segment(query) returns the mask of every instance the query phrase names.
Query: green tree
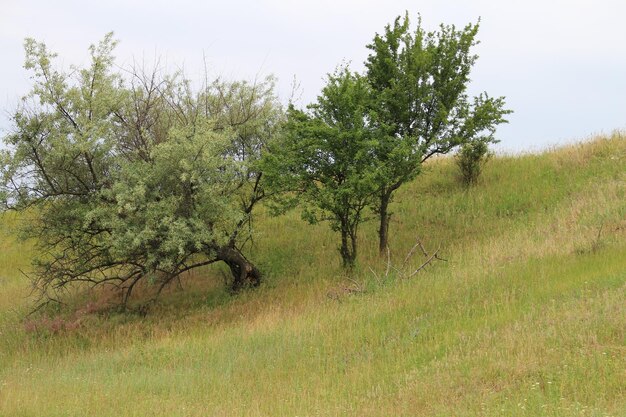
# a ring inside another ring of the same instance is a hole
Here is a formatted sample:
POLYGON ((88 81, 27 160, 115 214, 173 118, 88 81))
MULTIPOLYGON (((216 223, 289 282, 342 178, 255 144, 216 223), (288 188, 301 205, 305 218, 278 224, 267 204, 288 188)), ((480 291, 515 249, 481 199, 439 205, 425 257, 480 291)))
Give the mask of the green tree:
POLYGON ((115 285, 125 304, 137 283, 146 280, 156 285, 156 294, 185 271, 220 261, 226 263, 232 272, 234 290, 246 284, 258 285, 261 273, 243 254, 241 248, 250 232, 249 223, 253 207, 265 194, 257 163, 281 123, 282 115, 273 92, 272 78, 255 84, 215 82, 195 91, 181 75, 162 76, 159 67, 150 73, 131 70, 130 80, 113 71, 115 41, 110 33, 99 45, 90 47, 91 65, 65 74, 52 66, 55 56, 41 43, 26 39, 26 68, 33 72, 33 89, 25 103, 14 115, 15 130, 4 139, 8 149, 2 152, 0 192, 6 208, 29 212, 29 221, 22 230, 24 237, 34 239, 38 248, 33 273, 34 284, 48 297, 76 283, 115 285))
POLYGON ((372 123, 382 134, 375 150, 375 156, 379 163, 377 200, 372 207, 379 217, 379 248, 382 253, 388 244, 390 212, 389 205, 396 190, 419 174, 422 164, 434 155, 447 153, 461 145, 472 141, 495 142, 494 134, 496 125, 507 122, 503 117, 511 111, 504 109, 504 97, 492 98, 485 93, 470 99, 466 92, 470 79, 470 70, 478 58, 471 50, 477 44, 476 37, 479 25, 470 24, 460 31, 454 27, 441 25, 438 32, 425 32, 419 19, 416 30, 411 31, 408 14, 386 27, 383 34, 376 34, 372 43, 367 46, 371 51, 365 63, 366 73, 372 92, 371 111, 372 123))
POLYGON ((269 177, 269 182, 275 190, 289 192, 282 195, 281 208, 288 208, 298 204, 303 207, 303 218, 311 223, 328 221, 332 229, 341 234, 340 254, 345 268, 354 267, 357 256, 357 239, 358 227, 364 219, 364 213, 376 189, 374 160, 371 153, 376 141, 368 125, 367 111, 370 94, 366 80, 345 67, 328 76, 328 81, 316 103, 308 106, 308 111, 299 110, 292 106, 288 110, 288 118, 281 139, 267 156, 265 171, 269 177))

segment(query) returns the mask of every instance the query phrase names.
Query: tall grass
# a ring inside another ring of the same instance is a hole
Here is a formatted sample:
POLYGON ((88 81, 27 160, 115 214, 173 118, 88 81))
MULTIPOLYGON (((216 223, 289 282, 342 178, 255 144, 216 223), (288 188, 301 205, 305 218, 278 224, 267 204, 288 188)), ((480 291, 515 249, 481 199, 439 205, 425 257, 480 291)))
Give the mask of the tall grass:
MULTIPOLYGON (((208 269, 182 279, 185 292, 172 288, 147 317, 82 307, 60 311, 55 317, 23 317, 28 311, 28 285, 17 270, 27 267, 30 251, 4 232, 0 256, 0 416, 212 416, 456 415, 626 416, 626 205, 626 141, 618 134, 537 155, 492 158, 477 186, 467 189, 457 182, 454 162, 447 158, 435 160, 415 182, 400 192, 393 206, 391 265, 399 267, 418 236, 430 251, 438 248, 447 262, 438 261, 408 280, 392 268, 386 277, 387 260, 377 255, 375 224, 368 224, 362 229, 359 268, 351 278, 359 283, 360 292, 344 290, 355 285, 341 272, 336 237, 323 225, 307 226, 295 212, 281 218, 261 217, 250 253, 267 274, 263 287, 232 298, 223 288, 219 269, 208 269)), ((417 253, 409 266, 416 267, 425 260, 417 253)), ((18 220, 4 215, 4 227, 18 220)))

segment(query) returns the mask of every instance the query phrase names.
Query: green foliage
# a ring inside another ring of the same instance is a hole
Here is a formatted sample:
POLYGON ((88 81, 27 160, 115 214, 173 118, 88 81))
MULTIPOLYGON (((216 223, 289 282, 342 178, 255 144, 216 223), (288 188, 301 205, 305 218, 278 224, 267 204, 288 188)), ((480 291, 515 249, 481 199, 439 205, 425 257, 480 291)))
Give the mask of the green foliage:
POLYGON ((466 94, 470 71, 477 58, 470 50, 476 45, 477 25, 468 25, 460 31, 453 26, 441 26, 439 32, 425 33, 420 21, 415 31, 411 31, 407 15, 386 27, 383 35, 376 35, 369 47, 371 52, 366 61, 366 73, 362 76, 344 69, 332 75, 317 102, 309 108, 309 113, 291 109, 283 143, 275 149, 276 156, 269 165, 274 165, 272 178, 276 191, 292 190, 289 201, 292 206, 302 201, 304 217, 312 223, 322 220, 329 220, 334 231, 341 231, 342 243, 340 251, 345 266, 352 266, 356 258, 356 232, 359 224, 364 218, 364 210, 369 206, 379 217, 379 252, 388 247, 389 205, 396 190, 419 174, 422 164, 434 155, 448 153, 458 146, 471 142, 493 143, 496 125, 505 122, 504 98, 491 98, 485 93, 471 99, 466 94))
POLYGON ((472 141, 463 145, 455 156, 455 162, 459 169, 461 182, 467 187, 476 183, 482 171, 484 165, 491 156, 487 142, 481 141, 472 141))
POLYGON ((377 167, 371 151, 376 147, 376 139, 368 125, 366 115, 370 93, 365 79, 345 67, 328 76, 328 81, 316 103, 309 106, 309 112, 298 110, 291 106, 288 111, 288 121, 285 126, 282 137, 268 157, 266 172, 270 182, 276 191, 290 191, 288 197, 282 196, 281 205, 286 208, 301 203, 304 217, 310 224, 328 220, 333 230, 341 233, 340 253, 345 267, 354 267, 357 254, 357 233, 359 224, 364 220, 364 211, 376 190, 377 167))
POLYGON ((368 46, 371 52, 366 61, 366 76, 372 88, 372 124, 387 134, 381 136, 376 151, 376 157, 384 168, 378 171, 379 197, 373 208, 380 215, 379 250, 384 250, 387 245, 387 234, 389 221, 388 206, 395 191, 420 172, 421 164, 434 155, 447 153, 462 144, 478 140, 488 143, 495 142, 494 134, 496 126, 507 121, 503 117, 511 111, 504 109, 504 97, 492 98, 485 93, 471 99, 466 94, 470 72, 478 57, 471 50, 477 43, 478 24, 470 24, 460 31, 454 27, 442 25, 438 32, 426 32, 422 27, 420 19, 415 30, 411 32, 408 14, 404 18, 398 17, 392 25, 388 25, 382 35, 377 34, 368 46))
POLYGON ((91 65, 87 68, 76 68, 69 74, 53 69, 54 57, 43 44, 30 39, 26 41, 26 68, 32 70, 34 87, 23 107, 14 115, 15 131, 4 139, 9 149, 2 152, 0 189, 6 208, 24 210, 32 207, 36 222, 23 230, 25 238, 35 238, 41 255, 36 259, 35 284, 47 296, 76 282, 115 285, 127 300, 136 283, 146 278, 159 285, 157 293, 181 273, 206 264, 224 260, 231 269, 236 287, 248 280, 257 283, 261 273, 240 253, 240 245, 250 236, 248 226, 254 205, 265 195, 258 164, 266 146, 273 138, 282 118, 280 108, 274 95, 272 78, 256 83, 215 81, 195 92, 181 74, 161 76, 158 67, 151 73, 131 72, 130 81, 113 71, 113 51, 115 44, 110 33, 99 45, 91 47, 91 65))

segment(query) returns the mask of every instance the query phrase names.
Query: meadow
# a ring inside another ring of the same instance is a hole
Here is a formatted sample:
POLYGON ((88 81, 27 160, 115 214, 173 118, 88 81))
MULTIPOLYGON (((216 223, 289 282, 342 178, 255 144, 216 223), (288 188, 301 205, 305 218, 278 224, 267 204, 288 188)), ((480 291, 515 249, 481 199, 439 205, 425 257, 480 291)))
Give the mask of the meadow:
POLYGON ((0 416, 524 416, 626 416, 626 137, 620 132, 537 154, 493 157, 477 185, 467 189, 461 185, 452 157, 432 160, 416 180, 400 190, 392 206, 390 259, 378 257, 375 220, 361 228, 359 264, 350 277, 341 270, 337 236, 324 224, 309 226, 294 212, 275 218, 262 211, 255 221, 257 232, 247 251, 265 274, 262 287, 233 296, 224 288, 224 270, 217 267, 193 272, 167 291, 146 315, 119 311, 109 305, 109 292, 75 293, 67 306, 32 313, 33 299, 27 278, 33 242, 20 242, 14 237, 13 226, 28 219, 7 212, 0 219, 0 416), (441 258, 407 279, 426 259, 419 250, 405 262, 418 237, 429 253, 438 248, 441 258))

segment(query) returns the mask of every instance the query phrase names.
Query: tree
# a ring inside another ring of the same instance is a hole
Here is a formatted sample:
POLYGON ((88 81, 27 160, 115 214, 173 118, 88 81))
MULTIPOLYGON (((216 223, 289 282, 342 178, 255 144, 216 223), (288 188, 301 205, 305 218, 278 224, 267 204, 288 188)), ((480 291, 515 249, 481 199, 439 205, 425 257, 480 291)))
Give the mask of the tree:
POLYGON ((365 79, 346 68, 342 68, 331 74, 316 103, 308 106, 308 112, 289 107, 287 121, 281 139, 267 155, 265 171, 269 177, 268 181, 275 190, 290 192, 286 195, 282 193, 281 208, 290 208, 299 203, 303 208, 303 218, 311 223, 329 221, 333 230, 341 234, 340 253, 344 267, 351 268, 355 265, 357 254, 357 238, 358 226, 364 219, 364 212, 377 188, 374 179, 376 174, 371 153, 376 141, 368 125, 367 110, 370 93, 365 79))
POLYGON ((265 195, 258 163, 267 145, 273 140, 282 116, 274 94, 272 78, 255 84, 216 82, 194 91, 182 75, 164 76, 158 67, 149 73, 131 69, 130 81, 113 71, 115 41, 109 33, 97 46, 90 47, 91 63, 88 68, 76 69, 69 74, 53 68, 54 55, 42 44, 31 39, 25 40, 26 68, 33 72, 33 89, 23 107, 17 110, 14 117, 15 131, 4 139, 9 150, 2 151, 0 193, 6 208, 28 212, 33 220, 22 230, 25 238, 34 238, 38 249, 33 272, 34 285, 47 297, 76 283, 116 285, 125 304, 137 283, 144 281, 156 284, 156 295, 183 272, 219 261, 227 264, 233 276, 232 289, 238 289, 247 284, 258 285, 261 273, 243 254, 241 248, 250 232, 248 227, 253 207, 265 195))
POLYGON ((389 205, 396 190, 419 174, 422 164, 434 155, 447 153, 466 142, 478 141, 486 143, 495 142, 494 134, 496 126, 507 121, 503 117, 511 111, 504 109, 504 97, 492 98, 485 93, 470 100, 466 93, 470 71, 477 59, 471 48, 477 44, 476 37, 479 25, 468 24, 462 31, 452 26, 441 25, 439 32, 425 32, 419 19, 416 31, 411 31, 407 13, 404 18, 398 17, 392 25, 387 25, 382 35, 376 34, 372 43, 367 46, 371 51, 365 63, 366 73, 372 92, 371 110, 372 124, 385 135, 381 135, 375 151, 375 156, 379 163, 378 178, 378 197, 373 207, 379 218, 379 248, 382 254, 388 244, 389 222, 390 218, 389 205))

